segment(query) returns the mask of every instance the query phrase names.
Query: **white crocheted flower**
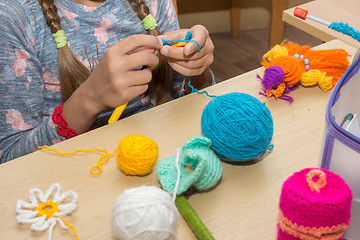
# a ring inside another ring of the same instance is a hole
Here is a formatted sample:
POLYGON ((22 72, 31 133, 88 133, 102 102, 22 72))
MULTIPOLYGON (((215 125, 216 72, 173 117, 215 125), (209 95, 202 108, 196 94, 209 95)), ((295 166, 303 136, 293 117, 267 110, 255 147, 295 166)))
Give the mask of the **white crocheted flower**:
POLYGON ((18 223, 22 223, 31 224, 31 230, 38 231, 43 231, 49 228, 49 232, 48 239, 50 240, 52 236, 52 231, 57 222, 58 222, 63 229, 67 229, 69 227, 74 230, 74 235, 77 237, 75 228, 69 223, 60 218, 71 213, 76 209, 76 205, 78 198, 77 194, 73 191, 68 191, 61 194, 61 188, 58 183, 54 183, 48 189, 44 195, 39 188, 34 188, 29 190, 29 197, 30 203, 26 202, 22 200, 18 200, 16 206, 16 212, 19 214, 16 218, 18 223))

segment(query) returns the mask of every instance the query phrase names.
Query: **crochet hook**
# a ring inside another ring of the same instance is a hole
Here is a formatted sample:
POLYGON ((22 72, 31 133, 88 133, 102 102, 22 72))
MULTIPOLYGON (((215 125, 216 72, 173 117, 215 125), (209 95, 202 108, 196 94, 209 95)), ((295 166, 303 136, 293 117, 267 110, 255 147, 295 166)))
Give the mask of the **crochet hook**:
MULTIPOLYGON (((126 107, 128 103, 127 101, 126 103, 122 104, 122 105, 115 108, 111 116, 108 121, 108 125, 109 124, 116 122, 120 117, 122 113, 126 107)), ((139 70, 142 70, 147 68, 149 66, 145 66, 145 65, 141 67, 140 66, 139 70)))
POLYGON ((128 102, 125 103, 120 106, 116 107, 108 121, 108 124, 114 123, 115 122, 119 119, 126 106, 127 106, 128 102))

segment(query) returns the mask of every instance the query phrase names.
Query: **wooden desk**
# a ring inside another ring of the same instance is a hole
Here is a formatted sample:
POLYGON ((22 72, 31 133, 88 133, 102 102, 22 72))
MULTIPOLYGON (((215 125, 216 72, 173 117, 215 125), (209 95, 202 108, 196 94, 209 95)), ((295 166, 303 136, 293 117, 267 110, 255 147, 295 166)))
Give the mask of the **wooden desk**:
MULTIPOLYGON (((347 23, 355 29, 355 30, 360 31, 360 20, 359 16, 360 8, 360 0, 317 0, 298 6, 299 7, 308 10, 309 14, 329 22, 342 22, 347 23)), ((314 21, 310 19, 303 20, 294 16, 293 14, 294 8, 290 8, 283 12, 283 20, 288 23, 326 42, 335 39, 339 39, 350 45, 360 49, 360 42, 347 35, 343 34, 331 29, 324 25, 314 21)))
MULTIPOLYGON (((210 87, 207 89, 210 94, 220 95, 235 91, 251 94, 265 103, 272 113, 274 121, 273 151, 267 154, 257 164, 238 166, 223 163, 223 175, 221 183, 214 189, 209 192, 192 195, 189 201, 215 238, 221 240, 246 239, 275 239, 279 199, 282 183, 293 173, 307 167, 318 167, 325 121, 325 110, 330 92, 323 92, 317 87, 306 89, 302 87, 291 93, 295 100, 293 104, 280 100, 268 99, 258 94, 262 87, 255 75, 264 73, 260 68, 210 87)), ((122 193, 125 188, 131 188, 143 185, 152 185, 159 186, 155 172, 145 177, 135 177, 125 176, 117 166, 114 156, 103 166, 103 172, 98 176, 92 176, 89 172, 90 167, 96 164, 99 154, 81 154, 64 157, 48 151, 38 151, 0 166, 0 239, 12 240, 27 239, 47 239, 48 231, 37 233, 32 232, 27 224, 21 225, 16 223, 15 205, 18 199, 28 200, 28 190, 38 186, 44 193, 52 183, 57 182, 62 186, 63 191, 74 190, 79 196, 78 206, 72 215, 63 218, 76 227, 80 239, 112 239, 111 230, 111 207, 116 197, 122 193)), ((54 146, 61 151, 72 151, 78 148, 103 148, 113 151, 117 146, 121 138, 129 134, 140 134, 154 139, 159 145, 159 159, 176 154, 176 147, 180 147, 190 138, 201 134, 200 121, 202 111, 210 99, 204 95, 194 93, 187 96, 74 138, 54 146)), ((180 217, 177 239, 182 240, 196 239, 186 223, 180 217)), ((337 40, 319 46, 325 49, 342 47, 354 56, 356 49, 337 40)), ((73 233, 56 226, 53 232, 53 239, 74 240, 73 233)))

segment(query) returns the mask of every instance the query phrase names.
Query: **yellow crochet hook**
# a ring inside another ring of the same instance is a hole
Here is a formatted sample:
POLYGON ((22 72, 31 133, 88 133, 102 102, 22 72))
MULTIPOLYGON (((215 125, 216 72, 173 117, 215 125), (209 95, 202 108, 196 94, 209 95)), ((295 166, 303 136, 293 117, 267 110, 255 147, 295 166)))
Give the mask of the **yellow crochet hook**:
MULTIPOLYGON (((120 106, 116 107, 114 111, 108 121, 108 124, 110 124, 117 121, 120 117, 126 106, 127 106, 128 102, 126 102, 126 103, 120 106)), ((145 65, 141 67, 138 69, 141 70, 148 68, 149 67, 145 65)))
POLYGON ((116 107, 108 121, 108 124, 114 123, 115 122, 119 119, 126 106, 127 106, 128 102, 125 103, 120 106, 116 107))

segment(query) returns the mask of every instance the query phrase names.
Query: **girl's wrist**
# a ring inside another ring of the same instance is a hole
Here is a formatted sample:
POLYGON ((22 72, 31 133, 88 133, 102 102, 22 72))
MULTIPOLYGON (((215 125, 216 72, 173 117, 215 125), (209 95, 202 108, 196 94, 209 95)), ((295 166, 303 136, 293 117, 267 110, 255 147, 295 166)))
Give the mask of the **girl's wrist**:
POLYGON ((96 103, 86 91, 80 91, 76 90, 73 94, 64 104, 62 114, 68 123, 68 127, 75 129, 77 133, 81 134, 89 130, 95 121, 97 117, 102 111, 96 103))

